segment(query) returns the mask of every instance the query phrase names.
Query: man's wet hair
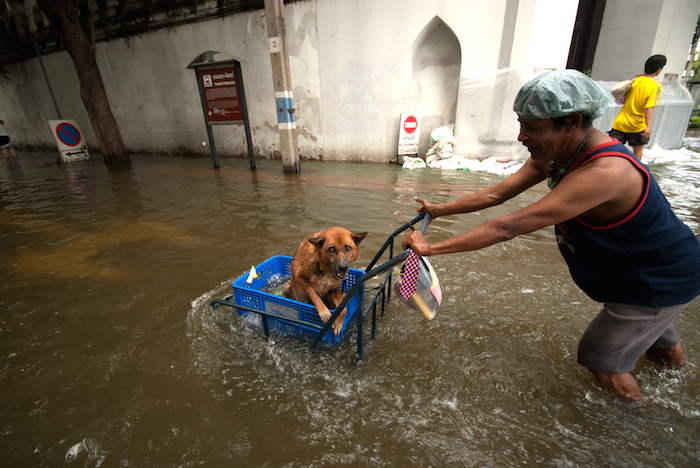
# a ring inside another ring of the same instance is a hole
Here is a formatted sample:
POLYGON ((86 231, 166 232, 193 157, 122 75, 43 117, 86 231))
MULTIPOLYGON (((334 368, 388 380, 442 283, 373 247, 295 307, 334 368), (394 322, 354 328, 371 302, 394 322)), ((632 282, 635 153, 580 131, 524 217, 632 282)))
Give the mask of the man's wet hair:
POLYGON ((663 55, 654 55, 649 57, 645 63, 645 73, 647 74, 656 72, 665 66, 667 61, 666 57, 663 55))

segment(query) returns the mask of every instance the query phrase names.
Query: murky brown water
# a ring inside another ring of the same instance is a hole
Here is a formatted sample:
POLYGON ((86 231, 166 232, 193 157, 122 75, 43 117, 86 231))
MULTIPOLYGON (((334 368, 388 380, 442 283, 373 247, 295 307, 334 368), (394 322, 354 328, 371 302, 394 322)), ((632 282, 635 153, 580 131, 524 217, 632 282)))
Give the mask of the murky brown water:
MULTIPOLYGON (((247 171, 247 160, 222 160, 217 172, 206 159, 135 156, 131 171, 110 173, 99 157, 90 162, 56 167, 53 153, 23 153, 17 161, 0 160, 0 457, 3 466, 189 467, 472 466, 697 466, 700 460, 700 300, 693 301, 677 324, 691 364, 680 371, 664 370, 641 359, 635 373, 650 404, 639 410, 601 390, 575 357, 579 337, 600 308, 573 285, 549 228, 475 253, 433 258, 446 299, 433 321, 392 301, 374 339, 366 343, 364 360, 356 362, 354 335, 336 350, 307 350, 307 343, 292 339, 267 340, 237 317, 222 327, 209 317, 208 303, 229 293, 231 280, 275 254, 291 255, 305 235, 333 225, 370 232, 356 266, 364 268, 389 234, 415 214, 414 193, 436 201, 449 200, 500 180, 497 176, 470 172, 406 171, 396 166, 303 162, 301 177, 283 176, 280 163, 258 162, 258 172, 247 171)), ((700 222, 700 161, 652 167, 679 215, 698 233, 700 222)), ((450 236, 544 196, 546 188, 539 186, 516 199, 489 211, 435 220, 427 233, 433 241, 450 236)))

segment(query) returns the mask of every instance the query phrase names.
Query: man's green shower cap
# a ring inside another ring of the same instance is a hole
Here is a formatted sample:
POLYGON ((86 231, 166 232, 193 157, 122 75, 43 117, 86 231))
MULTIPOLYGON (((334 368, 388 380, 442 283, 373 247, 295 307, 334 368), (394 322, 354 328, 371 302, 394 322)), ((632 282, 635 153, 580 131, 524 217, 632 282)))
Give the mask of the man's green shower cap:
POLYGON ((524 84, 517 94, 513 108, 520 118, 527 119, 550 119, 565 116, 574 113, 580 113, 594 119, 603 115, 611 102, 606 92, 593 80, 579 71, 567 69, 543 73, 524 84))

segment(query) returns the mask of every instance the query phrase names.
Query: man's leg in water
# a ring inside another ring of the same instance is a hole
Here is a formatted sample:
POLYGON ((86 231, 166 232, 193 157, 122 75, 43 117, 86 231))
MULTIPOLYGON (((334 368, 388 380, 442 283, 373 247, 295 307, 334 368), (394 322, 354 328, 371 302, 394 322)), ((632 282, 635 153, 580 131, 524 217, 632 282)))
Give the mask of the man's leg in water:
POLYGON ((592 370, 589 369, 596 379, 603 387, 607 388, 624 397, 635 399, 642 399, 640 388, 631 373, 613 374, 605 373, 592 370))
MULTIPOLYGON (((591 370, 591 372, 599 383, 604 387, 609 389, 624 397, 636 399, 641 399, 641 392, 635 378, 630 373, 614 374, 605 373, 591 370)), ((675 346, 668 348, 652 348, 646 352, 647 359, 662 365, 667 365, 675 368, 683 366, 687 361, 685 353, 679 341, 675 346)))
POLYGON ((631 398, 641 398, 641 392, 637 383, 631 372, 640 357, 646 352, 647 358, 654 361, 677 366, 685 362, 685 354, 680 344, 674 322, 685 306, 685 304, 660 308, 645 307, 614 303, 605 303, 602 311, 589 325, 579 344, 578 362, 589 369, 600 384, 620 395, 631 398))
POLYGON ((687 361, 684 349, 679 341, 675 346, 667 348, 651 348, 646 353, 646 358, 651 361, 655 362, 662 365, 666 365, 674 368, 678 368, 684 365, 687 361))

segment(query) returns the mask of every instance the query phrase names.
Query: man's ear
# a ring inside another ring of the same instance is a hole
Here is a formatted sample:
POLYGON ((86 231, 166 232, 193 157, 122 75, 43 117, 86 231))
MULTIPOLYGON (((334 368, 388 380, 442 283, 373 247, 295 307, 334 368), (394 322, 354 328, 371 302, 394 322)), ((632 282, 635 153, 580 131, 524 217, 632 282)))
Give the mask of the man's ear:
POLYGON ((571 132, 575 131, 581 127, 583 123, 583 115, 580 113, 576 113, 566 116, 567 122, 567 131, 571 132))

